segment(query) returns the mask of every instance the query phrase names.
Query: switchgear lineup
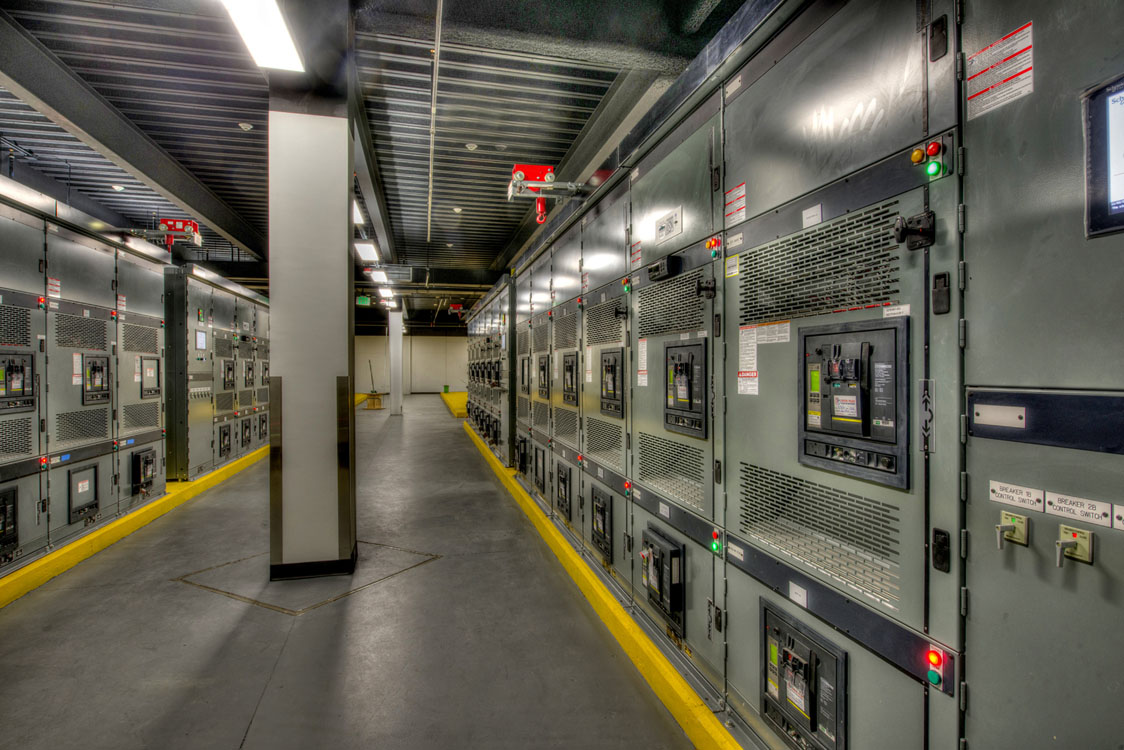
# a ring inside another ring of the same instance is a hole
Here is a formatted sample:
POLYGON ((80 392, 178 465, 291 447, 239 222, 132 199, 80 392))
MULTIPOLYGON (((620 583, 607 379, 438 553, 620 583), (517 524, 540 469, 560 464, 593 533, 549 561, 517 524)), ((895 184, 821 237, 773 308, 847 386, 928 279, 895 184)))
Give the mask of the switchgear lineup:
POLYGON ((729 706, 752 728, 799 748, 1108 747, 1123 731, 1109 686, 1119 685, 1124 499, 1120 496, 1122 311, 1090 301, 1122 283, 1124 188, 1105 175, 1113 123, 1124 124, 1124 60, 1108 29, 1124 21, 1119 4, 1084 4, 1056 14, 1049 3, 972 2, 961 22, 959 3, 854 1, 783 4, 743 58, 716 71, 691 107, 648 140, 610 158, 611 179, 585 201, 567 206, 517 266, 469 315, 469 418, 475 429, 620 592, 685 655, 711 707, 729 706), (1033 54, 1033 87, 1009 63, 1033 54))
POLYGON ((5 197, 0 204, 0 576, 165 493, 167 478, 188 481, 268 443, 268 310, 264 298, 198 267, 171 267, 169 252, 146 243, 116 242, 5 197))

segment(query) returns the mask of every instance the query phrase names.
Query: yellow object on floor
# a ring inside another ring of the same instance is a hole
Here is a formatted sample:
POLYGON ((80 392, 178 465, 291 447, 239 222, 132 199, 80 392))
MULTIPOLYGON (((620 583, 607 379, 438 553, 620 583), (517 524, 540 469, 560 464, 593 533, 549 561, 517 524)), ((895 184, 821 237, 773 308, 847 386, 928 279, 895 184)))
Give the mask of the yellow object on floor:
POLYGON ((442 393, 440 394, 447 407, 455 418, 467 418, 467 400, 468 396, 467 392, 453 392, 451 393, 442 393))
POLYGON ((741 750, 739 744, 697 694, 578 555, 574 548, 515 479, 515 470, 504 467, 466 421, 464 428, 490 466, 530 520, 607 627, 656 694, 673 716, 695 747, 701 750, 741 750))
POLYGON ((167 494, 95 530, 0 578, 0 609, 55 577, 209 489, 268 456, 269 446, 259 449, 218 469, 189 482, 167 482, 167 494))
POLYGON ((354 405, 357 406, 364 402, 367 398, 367 394, 363 393, 359 394, 355 394, 355 401, 354 405))

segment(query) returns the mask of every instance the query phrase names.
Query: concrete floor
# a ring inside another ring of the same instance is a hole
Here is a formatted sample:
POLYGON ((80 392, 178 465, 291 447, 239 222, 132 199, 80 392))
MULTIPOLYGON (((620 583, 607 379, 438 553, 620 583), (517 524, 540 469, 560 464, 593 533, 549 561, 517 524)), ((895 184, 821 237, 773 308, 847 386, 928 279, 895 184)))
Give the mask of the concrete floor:
POLYGON ((405 417, 391 418, 384 412, 358 411, 359 539, 365 540, 351 594, 339 578, 315 583, 265 584, 268 542, 267 463, 263 461, 48 583, 0 611, 0 748, 412 748, 687 748, 689 742, 600 622, 437 396, 408 396, 405 417))

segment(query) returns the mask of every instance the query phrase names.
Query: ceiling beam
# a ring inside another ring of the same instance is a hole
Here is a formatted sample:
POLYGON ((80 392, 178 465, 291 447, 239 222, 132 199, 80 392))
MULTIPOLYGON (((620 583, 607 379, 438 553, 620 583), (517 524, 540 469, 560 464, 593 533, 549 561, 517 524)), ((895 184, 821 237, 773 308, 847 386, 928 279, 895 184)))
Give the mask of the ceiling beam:
POLYGON ((261 233, 58 58, 6 12, 0 11, 0 84, 28 104, 114 163, 238 247, 260 258, 267 256, 267 240, 261 233))
POLYGON ((375 153, 368 118, 356 67, 352 63, 349 84, 349 105, 356 147, 354 151, 354 170, 374 229, 375 237, 382 258, 391 263, 398 263, 398 256, 390 223, 388 204, 375 153))

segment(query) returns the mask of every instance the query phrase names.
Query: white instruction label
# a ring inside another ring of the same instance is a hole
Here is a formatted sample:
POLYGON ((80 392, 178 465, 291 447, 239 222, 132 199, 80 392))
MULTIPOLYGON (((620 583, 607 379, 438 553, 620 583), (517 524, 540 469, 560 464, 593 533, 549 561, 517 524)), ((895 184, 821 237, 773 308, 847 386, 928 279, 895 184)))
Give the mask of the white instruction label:
POLYGON ((790 581, 789 584, 789 591, 788 595, 791 600, 801 606, 807 608, 807 591, 802 587, 790 581))
POLYGON ((990 480, 989 485, 989 495, 991 500, 997 502, 1040 512, 1044 511, 1045 507, 1044 494, 1043 490, 990 480))
POLYGON ((585 349, 585 382, 591 383, 593 379, 592 347, 587 346, 585 349))
POLYGON ((727 550, 730 556, 744 562, 744 550, 740 546, 729 543, 727 545, 727 550))
POLYGON ((77 493, 85 493, 89 491, 90 487, 90 480, 80 480, 77 485, 77 493))
POLYGON ((82 384, 82 355, 78 353, 72 354, 72 385, 79 386, 82 384))
POLYGON ((638 339, 637 356, 637 386, 645 388, 648 384, 648 341, 646 338, 638 339))
POLYGON ((1061 494, 1047 491, 1046 496, 1046 513, 1069 518, 1087 523, 1108 527, 1112 527, 1112 507, 1110 503, 1061 494))
POLYGON ((790 341, 790 324, 787 320, 778 322, 757 325, 757 343, 760 345, 778 343, 786 343, 790 341))
POLYGON ((904 304, 902 305, 898 305, 883 307, 883 318, 905 317, 910 315, 910 304, 904 304))
POLYGON ((730 278, 738 275, 739 271, 739 256, 733 255, 726 258, 725 263, 725 277, 730 278))
POLYGON ((837 395, 833 397, 833 411, 835 417, 858 418, 857 400, 857 396, 837 395))
POLYGON ((135 360, 134 382, 141 382, 141 357, 136 355, 135 360))
POLYGON ((759 375, 757 367, 757 342, 758 326, 753 325, 739 327, 739 353, 737 378, 738 382, 737 391, 739 395, 757 395, 759 391, 759 375))
POLYGON ((1024 25, 985 47, 967 58, 967 120, 973 119, 1033 92, 1033 64, 1032 21, 1024 25))
POLYGON ((659 506, 659 511, 660 515, 666 518, 670 519, 670 509, 668 505, 660 501, 659 506))
POLYGON ((727 238, 727 247, 732 249, 739 247, 743 244, 743 233, 740 232, 735 234, 731 235, 727 238))
POLYGON ((817 204, 806 209, 802 213, 802 228, 807 228, 818 224, 822 222, 822 204, 817 204))

